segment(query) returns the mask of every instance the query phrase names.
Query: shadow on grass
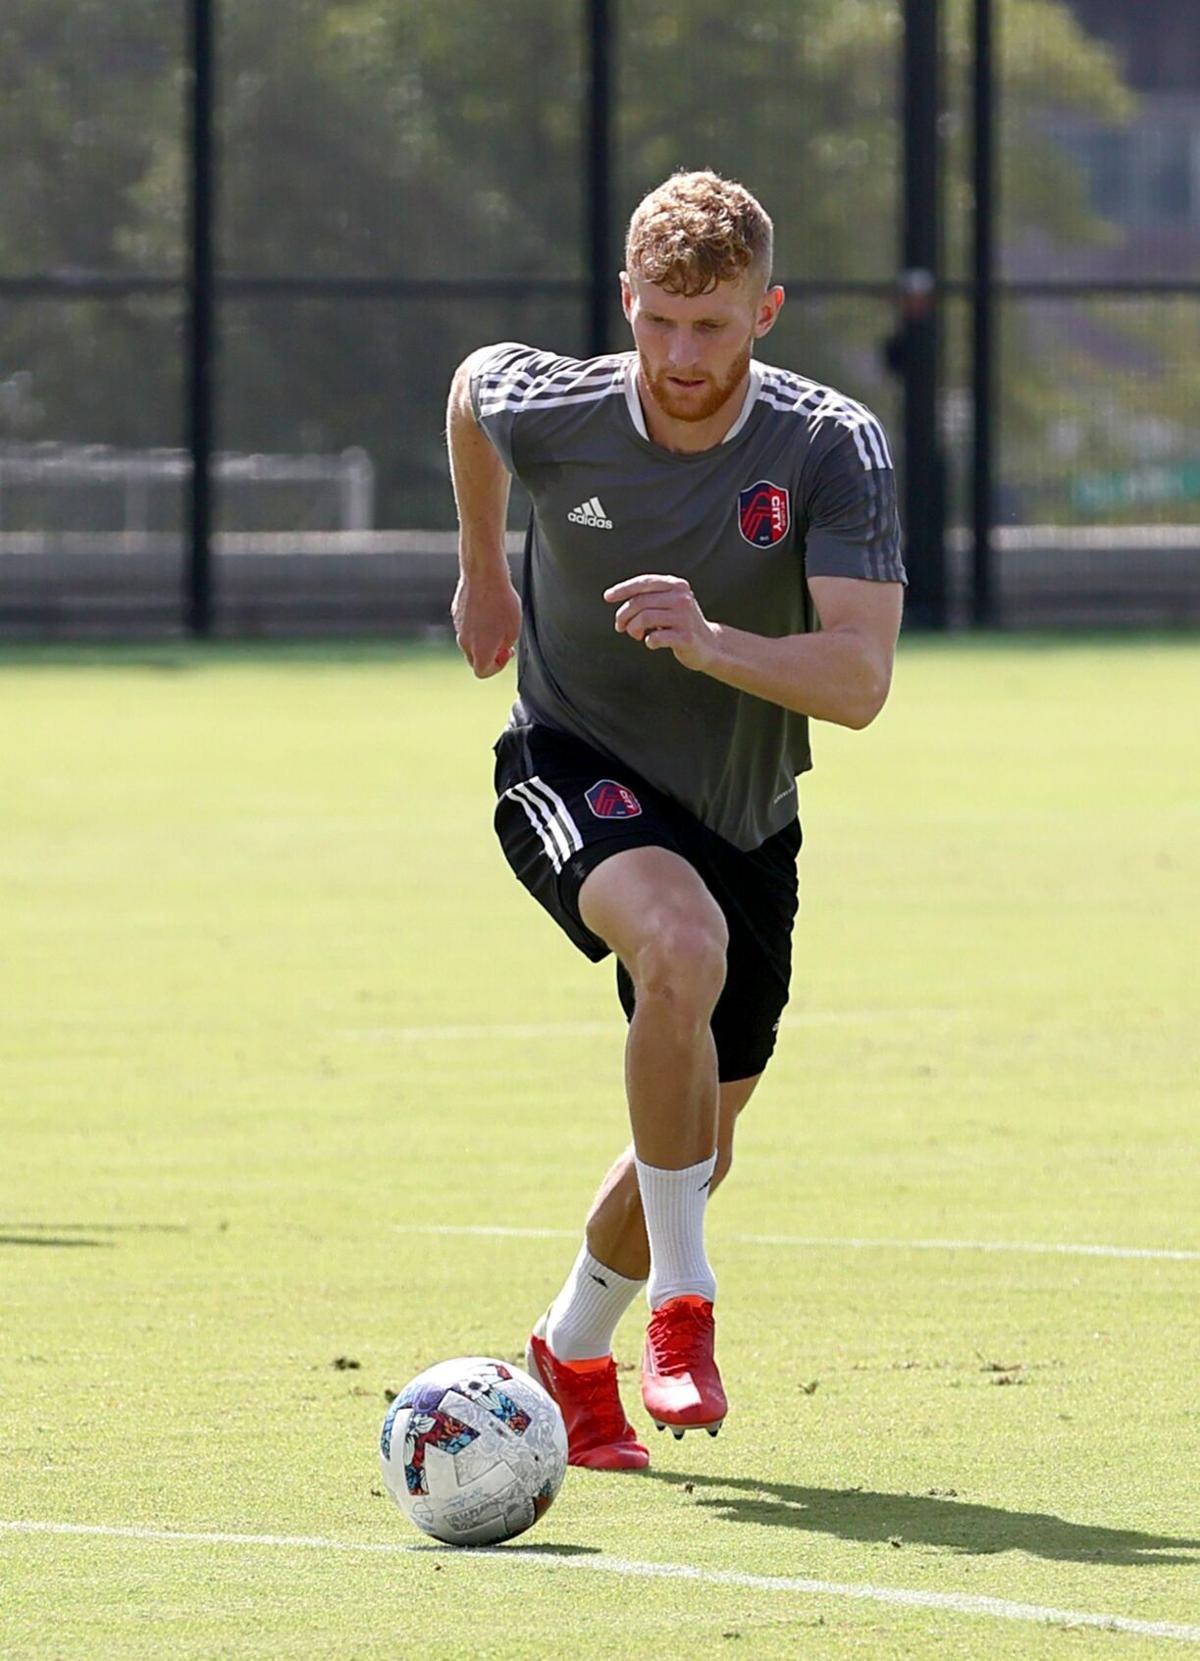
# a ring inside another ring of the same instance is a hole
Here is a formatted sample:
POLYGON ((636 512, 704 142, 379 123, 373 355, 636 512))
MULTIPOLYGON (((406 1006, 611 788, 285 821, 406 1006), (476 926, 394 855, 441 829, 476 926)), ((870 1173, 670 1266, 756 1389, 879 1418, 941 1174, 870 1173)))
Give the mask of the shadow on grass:
POLYGON ((57 1236, 44 1233, 35 1234, 0 1234, 0 1247, 10 1246, 54 1248, 112 1248, 114 1242, 110 1240, 98 1240, 77 1235, 73 1236, 57 1236))
POLYGON ((537 1543, 526 1543, 522 1535, 513 1540, 486 1546, 463 1546, 433 1541, 411 1545, 409 1549, 413 1554, 458 1555, 488 1555, 517 1553, 522 1555, 577 1556, 602 1555, 600 1547, 545 1541, 537 1543))
POLYGON ((133 1222, 122 1223, 102 1222, 27 1222, 7 1221, 0 1219, 0 1230, 9 1230, 25 1235, 40 1233, 51 1233, 65 1235, 73 1233, 189 1233, 189 1225, 179 1223, 155 1223, 133 1222))
POLYGON ((1074 1523, 1050 1514, 1011 1511, 942 1497, 812 1488, 745 1478, 720 1478, 692 1473, 650 1470, 645 1477, 695 1492, 695 1503, 727 1521, 797 1529, 854 1541, 933 1546, 968 1556, 1018 1551, 1050 1560, 1125 1566, 1187 1564, 1200 1567, 1200 1556, 1180 1555, 1183 1551, 1200 1552, 1200 1538, 1176 1538, 1145 1532, 1074 1523))
POLYGON ((0 1221, 0 1246, 23 1246, 69 1248, 111 1248, 117 1243, 111 1238, 96 1239, 87 1237, 93 1235, 113 1235, 125 1233, 187 1233, 187 1225, 178 1224, 130 1223, 121 1224, 90 1222, 86 1223, 29 1223, 0 1221))
POLYGON ((517 1539, 492 1549, 497 1551, 516 1552, 522 1555, 580 1556, 602 1555, 600 1547, 544 1541, 533 1543, 525 1543, 522 1537, 517 1539))

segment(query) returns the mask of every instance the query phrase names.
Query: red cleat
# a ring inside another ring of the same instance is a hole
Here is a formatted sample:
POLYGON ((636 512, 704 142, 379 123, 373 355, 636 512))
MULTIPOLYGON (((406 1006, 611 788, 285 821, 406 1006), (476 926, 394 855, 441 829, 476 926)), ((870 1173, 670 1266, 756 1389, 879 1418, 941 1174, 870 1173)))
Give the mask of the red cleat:
POLYGON ((541 1383, 561 1409, 568 1437, 568 1463, 574 1466, 603 1470, 641 1470, 649 1464, 649 1455, 626 1416, 619 1393, 615 1362, 612 1356, 578 1363, 561 1362, 552 1354, 543 1336, 547 1322, 544 1315, 535 1327, 526 1347, 526 1366, 531 1375, 541 1383))
POLYGON ((714 1330, 713 1304, 698 1296, 681 1296, 668 1300, 651 1314, 642 1365, 642 1394, 645 1407, 659 1431, 669 1426, 678 1440, 686 1430, 705 1429, 715 1437, 727 1413, 727 1401, 713 1354, 714 1330))

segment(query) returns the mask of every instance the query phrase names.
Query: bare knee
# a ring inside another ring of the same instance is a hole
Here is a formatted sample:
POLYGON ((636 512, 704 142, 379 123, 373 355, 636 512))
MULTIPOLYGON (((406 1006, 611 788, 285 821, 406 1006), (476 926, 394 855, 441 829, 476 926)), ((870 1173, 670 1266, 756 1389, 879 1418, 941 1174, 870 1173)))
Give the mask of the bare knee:
POLYGON ((716 1152, 716 1161, 710 1185, 710 1195, 724 1180, 729 1174, 733 1160, 732 1145, 723 1145, 719 1143, 716 1152))
POLYGON ((673 914, 658 919, 626 963, 635 986, 638 1005, 656 1004, 666 1011, 707 1021, 719 997, 725 981, 728 931, 723 917, 714 906, 712 915, 698 916, 673 914))

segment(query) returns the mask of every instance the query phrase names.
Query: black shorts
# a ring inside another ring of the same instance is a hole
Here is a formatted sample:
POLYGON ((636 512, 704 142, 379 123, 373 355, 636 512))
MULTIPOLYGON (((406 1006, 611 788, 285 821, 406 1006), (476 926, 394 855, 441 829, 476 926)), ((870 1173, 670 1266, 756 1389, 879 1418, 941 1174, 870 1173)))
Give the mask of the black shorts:
MULTIPOLYGON (((763 1070, 773 1050, 780 1016, 787 1002, 791 964, 791 938, 798 905, 797 855, 802 841, 799 821, 792 822, 749 853, 739 850, 626 767, 571 736, 537 724, 507 728, 495 745, 496 829, 503 851, 518 878, 586 957, 600 962, 610 951, 580 917, 578 898, 584 878, 610 855, 637 846, 661 846, 679 854, 693 866, 721 908, 729 929, 726 982, 711 1021, 722 1082, 752 1077, 763 1070)), ((628 1018, 634 1010, 634 986, 624 966, 618 963, 617 990, 628 1018)))

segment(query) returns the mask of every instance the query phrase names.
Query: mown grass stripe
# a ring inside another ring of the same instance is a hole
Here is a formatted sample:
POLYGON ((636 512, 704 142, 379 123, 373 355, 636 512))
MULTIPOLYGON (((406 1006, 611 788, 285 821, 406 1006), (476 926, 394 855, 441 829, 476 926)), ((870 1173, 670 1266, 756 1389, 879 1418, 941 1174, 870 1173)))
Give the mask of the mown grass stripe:
MULTIPOLYGON (((620 1036, 622 1029, 620 1013, 615 1011, 611 1019, 512 1023, 474 1023, 357 1027, 340 1029, 338 1036, 356 1041, 433 1042, 457 1042, 475 1040, 509 1040, 516 1041, 579 1037, 620 1036)), ((813 1010, 785 1014, 780 1022, 783 1027, 902 1024, 906 1026, 914 1022, 953 1021, 962 1017, 962 1010, 941 1008, 923 1009, 900 1007, 864 1010, 813 1010)))
MULTIPOLYGON (((821 1237, 733 1233, 721 1237, 735 1244, 758 1246, 775 1246, 808 1249, 975 1252, 986 1253, 999 1252, 1081 1256, 1118 1259, 1182 1261, 1200 1261, 1200 1250, 1119 1246, 1099 1244, 1038 1242, 1000 1242, 932 1239, 910 1240, 885 1238, 821 1237)), ((392 1224, 394 1232, 446 1236, 575 1239, 579 1230, 499 1225, 392 1224)))

